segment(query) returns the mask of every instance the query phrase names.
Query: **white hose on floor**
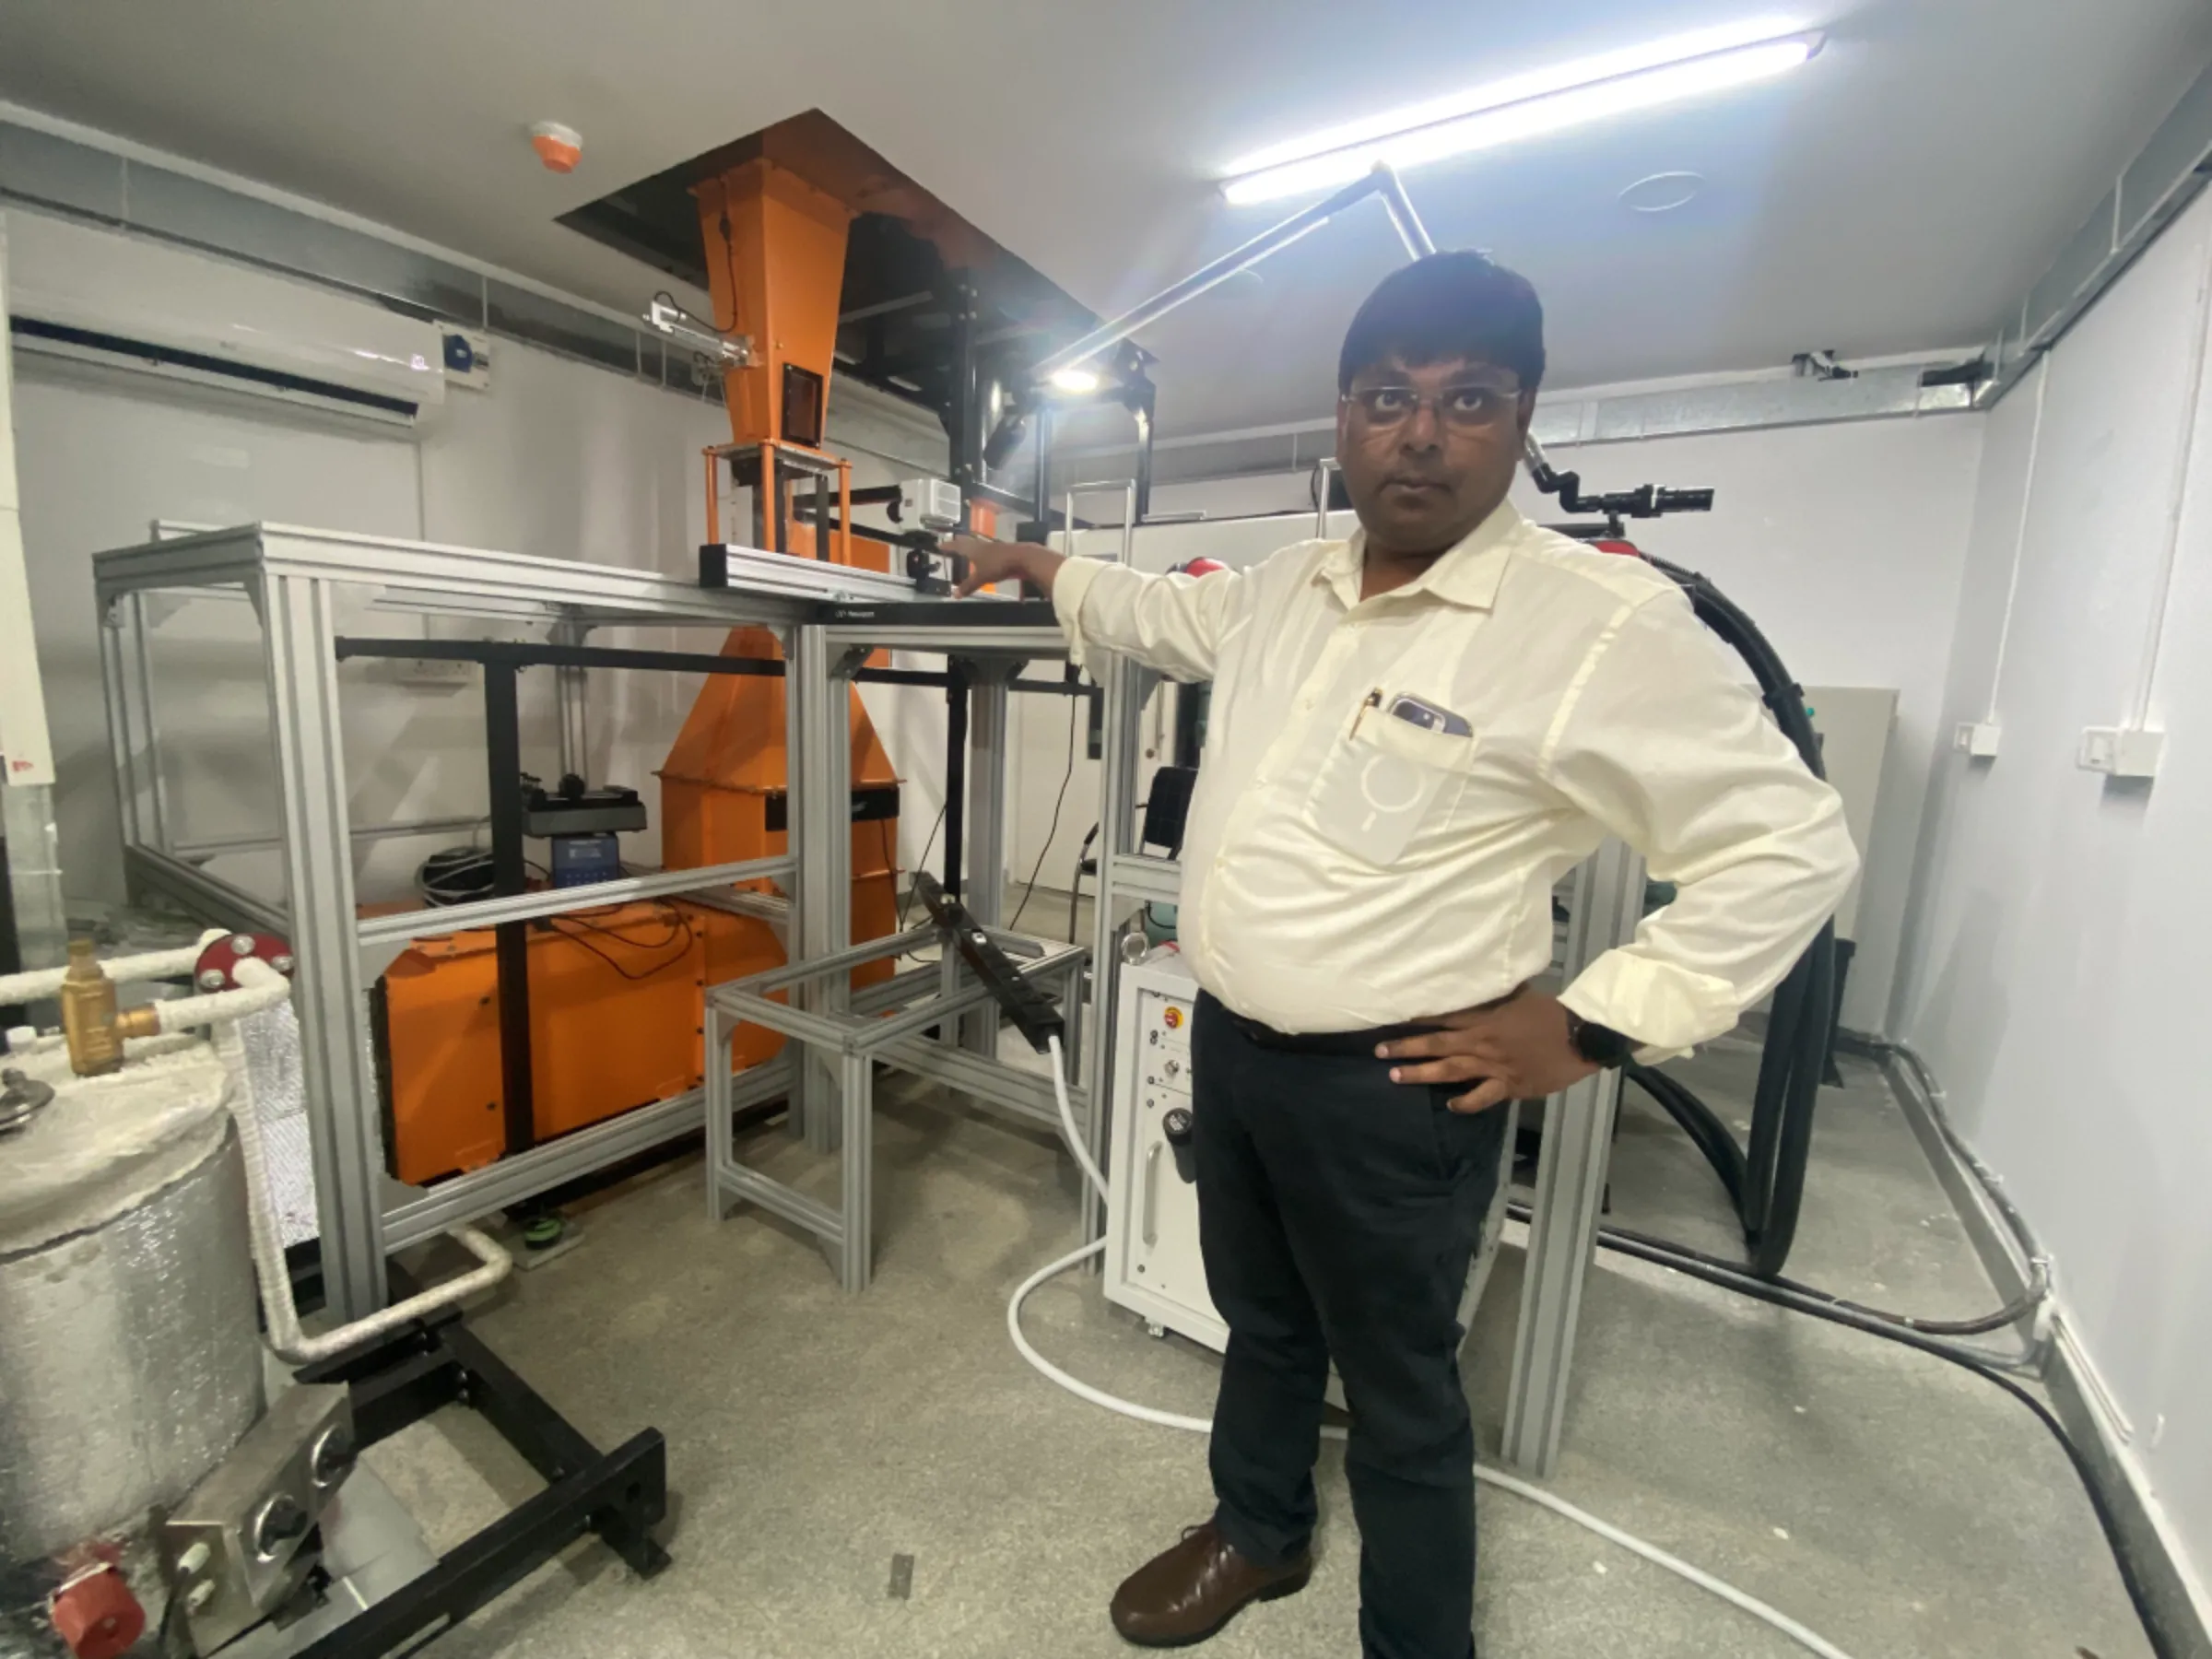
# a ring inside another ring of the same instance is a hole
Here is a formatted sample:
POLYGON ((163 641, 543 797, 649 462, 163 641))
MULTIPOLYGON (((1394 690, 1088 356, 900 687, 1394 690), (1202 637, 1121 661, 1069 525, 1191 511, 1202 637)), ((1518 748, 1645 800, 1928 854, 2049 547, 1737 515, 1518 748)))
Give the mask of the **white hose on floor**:
MULTIPOLYGON (((1473 1471, 1477 1480, 1521 1497, 1665 1570, 1755 1617, 1823 1659, 1851 1659, 1842 1651, 1789 1616, 1718 1578, 1530 1483, 1477 1463, 1473 1471)), ((1017 1349, 1030 1365, 1060 1387, 1091 1404, 1140 1421, 1200 1433, 1210 1433, 1210 1419, 1167 1412, 1120 1398, 1070 1375, 1043 1358, 1026 1338, 1020 1327, 1020 1312, 1029 1296, 1051 1278, 1087 1259, 1104 1253, 1103 1240, 1074 1251, 1033 1273, 1014 1291, 1007 1307, 1007 1330, 1017 1349)), ((1049 1039, 1055 1096, 1064 1135, 1085 1177, 1103 1202, 1109 1199, 1108 1188, 1076 1124, 1065 1077, 1065 1062, 1058 1038, 1049 1039)), ((1324 1427, 1322 1433, 1328 1438, 1346 1438, 1342 1428, 1324 1427)))

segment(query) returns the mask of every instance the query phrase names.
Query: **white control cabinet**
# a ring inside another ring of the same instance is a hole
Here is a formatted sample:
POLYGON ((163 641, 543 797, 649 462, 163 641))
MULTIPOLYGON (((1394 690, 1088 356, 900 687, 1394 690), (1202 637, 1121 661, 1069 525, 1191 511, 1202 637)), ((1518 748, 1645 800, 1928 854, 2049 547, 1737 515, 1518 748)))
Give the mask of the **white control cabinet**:
POLYGON ((1171 1110, 1191 1108, 1191 1034, 1198 988, 1177 950, 1167 947, 1122 971, 1119 980, 1111 1176, 1104 1290, 1108 1299, 1139 1314, 1152 1325, 1174 1331, 1222 1352, 1229 1334, 1208 1294, 1200 1251, 1196 1188, 1179 1174, 1163 1123, 1171 1110))
MULTIPOLYGON (((1140 1315, 1157 1331, 1171 1330, 1218 1351, 1225 1351, 1229 1333, 1208 1294, 1200 1249, 1196 1187, 1181 1177, 1163 1124, 1171 1111, 1191 1109, 1191 1035, 1198 989, 1178 951, 1167 946, 1120 974, 1115 1056, 1104 1292, 1108 1300, 1140 1315)), ((1504 1219, 1510 1168, 1501 1173, 1459 1311, 1463 1328, 1470 1323, 1495 1260, 1504 1219)), ((1509 1160, 1518 1117, 1505 1134, 1509 1160)), ((1343 1404, 1333 1374, 1329 1393, 1332 1402, 1343 1404)))

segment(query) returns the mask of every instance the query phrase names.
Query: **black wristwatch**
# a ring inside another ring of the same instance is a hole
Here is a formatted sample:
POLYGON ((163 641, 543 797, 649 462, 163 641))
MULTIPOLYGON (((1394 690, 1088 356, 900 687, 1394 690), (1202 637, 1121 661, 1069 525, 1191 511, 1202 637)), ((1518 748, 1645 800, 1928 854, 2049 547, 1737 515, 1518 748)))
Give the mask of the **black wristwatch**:
POLYGON ((1602 1068, 1615 1068, 1623 1065, 1630 1058, 1636 1044, 1634 1040, 1613 1029, 1586 1020, 1571 1010, 1567 1010, 1571 1044, 1584 1060, 1602 1068))

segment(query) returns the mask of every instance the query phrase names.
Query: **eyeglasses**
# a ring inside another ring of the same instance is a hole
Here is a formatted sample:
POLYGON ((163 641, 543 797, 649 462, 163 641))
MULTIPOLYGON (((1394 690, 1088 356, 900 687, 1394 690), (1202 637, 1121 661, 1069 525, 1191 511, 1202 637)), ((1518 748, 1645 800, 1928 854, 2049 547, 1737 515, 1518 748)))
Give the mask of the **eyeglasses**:
POLYGON ((1343 401, 1355 406, 1370 429, 1386 430, 1403 426, 1422 406, 1432 408, 1441 425, 1453 430, 1470 432, 1488 428, 1504 418, 1516 406, 1520 390, 1487 383, 1472 382, 1446 387, 1433 397, 1425 397, 1412 387, 1390 384, 1346 393, 1343 401))

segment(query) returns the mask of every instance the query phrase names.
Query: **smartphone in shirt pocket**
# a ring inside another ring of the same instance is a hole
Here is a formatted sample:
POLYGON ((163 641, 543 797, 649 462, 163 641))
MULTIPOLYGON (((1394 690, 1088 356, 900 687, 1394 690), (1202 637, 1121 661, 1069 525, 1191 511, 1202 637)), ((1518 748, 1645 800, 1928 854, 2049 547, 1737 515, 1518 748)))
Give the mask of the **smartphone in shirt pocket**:
POLYGON ((1317 774, 1308 806, 1314 827, 1329 842, 1367 863, 1382 867, 1397 861, 1421 828, 1455 803, 1475 751, 1476 738, 1465 718, 1435 700, 1409 693, 1386 695, 1378 688, 1364 700, 1349 729, 1335 744, 1317 774))

